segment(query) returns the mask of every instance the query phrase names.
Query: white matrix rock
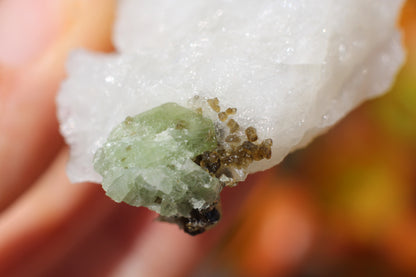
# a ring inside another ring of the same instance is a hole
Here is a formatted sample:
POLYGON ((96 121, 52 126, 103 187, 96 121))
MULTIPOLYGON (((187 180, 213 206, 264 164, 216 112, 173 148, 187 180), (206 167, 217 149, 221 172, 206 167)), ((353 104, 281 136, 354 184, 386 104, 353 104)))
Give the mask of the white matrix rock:
POLYGON ((103 145, 111 130, 128 116, 132 116, 168 102, 190 107, 190 100, 194 96, 219 99, 221 108, 236 107, 238 113, 232 117, 244 128, 254 125, 260 139, 272 138, 272 159, 255 162, 248 169, 249 173, 269 168, 277 164, 290 152, 305 145, 366 99, 378 96, 389 88, 404 58, 396 23, 403 1, 399 0, 172 0, 121 0, 119 6, 114 36, 117 54, 92 53, 80 50, 72 54, 68 63, 68 78, 63 84, 57 100, 61 131, 71 148, 68 174, 72 182, 90 181, 101 182, 101 176, 94 171, 92 162, 95 152, 103 145))

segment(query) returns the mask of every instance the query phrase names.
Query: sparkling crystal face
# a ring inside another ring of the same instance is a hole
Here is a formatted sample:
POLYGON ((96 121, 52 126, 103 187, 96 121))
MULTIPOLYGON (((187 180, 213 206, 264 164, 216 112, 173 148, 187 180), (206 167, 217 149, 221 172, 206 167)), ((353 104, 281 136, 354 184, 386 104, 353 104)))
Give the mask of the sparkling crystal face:
POLYGON ((192 210, 196 209, 200 210, 210 208, 218 197, 221 187, 219 180, 193 162, 194 158, 201 153, 215 149, 217 145, 214 125, 212 121, 193 111, 172 103, 168 103, 133 117, 128 117, 121 123, 113 129, 106 142, 97 152, 94 159, 94 169, 103 176, 102 184, 108 196, 118 202, 122 201, 135 206, 145 206, 165 217, 176 216, 189 217, 192 210))

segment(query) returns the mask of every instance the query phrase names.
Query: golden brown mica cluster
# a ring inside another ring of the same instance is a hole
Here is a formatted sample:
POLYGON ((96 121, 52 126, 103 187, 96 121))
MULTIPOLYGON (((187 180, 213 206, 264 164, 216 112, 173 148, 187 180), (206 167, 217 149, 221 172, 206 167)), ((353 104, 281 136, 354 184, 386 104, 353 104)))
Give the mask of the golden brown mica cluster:
MULTIPOLYGON (((193 161, 219 180, 222 187, 227 186, 232 186, 245 179, 245 169, 254 161, 258 161, 271 158, 271 153, 272 139, 266 139, 259 143, 256 128, 250 126, 243 131, 239 124, 231 117, 237 113, 237 108, 228 108, 222 112, 217 98, 205 100, 209 106, 217 115, 219 120, 224 123, 217 126, 216 134, 218 145, 216 148, 210 151, 206 151, 194 158, 193 161)), ((195 235, 202 233, 217 223, 221 216, 219 203, 219 199, 206 208, 202 209, 193 209, 189 216, 160 217, 159 220, 170 222, 177 224, 188 234, 195 235)), ((202 115, 203 109, 199 106, 195 111, 202 115)), ((201 101, 200 97, 196 97, 194 100, 201 101)))
POLYGON ((236 114, 237 110, 236 108, 228 108, 224 111, 221 111, 218 98, 208 99, 207 102, 213 111, 217 113, 220 121, 225 122, 228 129, 228 134, 224 139, 224 143, 220 142, 218 147, 211 151, 207 151, 197 156, 193 161, 213 175, 223 181, 222 175, 228 178, 224 185, 234 185, 237 181, 234 180, 233 171, 232 169, 245 169, 254 161, 258 161, 271 158, 271 153, 272 139, 266 139, 259 143, 256 129, 251 126, 245 129, 242 136, 241 128, 237 122, 228 116, 236 114))

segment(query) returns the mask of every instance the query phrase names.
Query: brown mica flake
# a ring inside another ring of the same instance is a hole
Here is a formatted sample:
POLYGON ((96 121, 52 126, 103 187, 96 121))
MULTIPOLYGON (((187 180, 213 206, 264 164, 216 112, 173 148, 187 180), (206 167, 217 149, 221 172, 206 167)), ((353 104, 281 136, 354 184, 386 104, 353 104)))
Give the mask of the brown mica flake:
POLYGON ((212 99, 208 99, 207 102, 210 106, 215 112, 219 113, 220 111, 219 101, 218 98, 214 98, 212 99))
POLYGON ((271 157, 271 149, 272 143, 273 145, 272 139, 266 139, 260 144, 259 148, 259 152, 263 158, 270 159, 271 157))
POLYGON ((234 133, 239 130, 240 126, 239 125, 234 119, 230 119, 229 121, 228 119, 227 125, 229 128, 231 133, 234 133))
POLYGON ((258 138, 256 129, 253 127, 248 127, 245 131, 245 133, 247 137, 248 141, 253 142, 255 142, 258 138))
MULTIPOLYGON (((256 129, 250 126, 243 131, 248 139, 244 140, 239 132, 240 126, 234 119, 228 117, 236 114, 237 108, 229 108, 221 112, 219 105, 219 100, 216 98, 206 100, 210 107, 216 112, 220 121, 225 122, 229 129, 229 133, 224 139, 224 144, 220 143, 217 148, 211 151, 207 151, 194 158, 193 161, 208 172, 214 177, 219 178, 223 186, 233 186, 240 180, 236 169, 245 169, 253 162, 271 158, 271 154, 272 139, 267 139, 259 143, 256 129)), ((184 223, 184 229, 191 233, 198 232, 186 223, 184 223)))
POLYGON ((227 120, 228 116, 225 112, 220 112, 219 114, 218 112, 218 118, 221 119, 219 120, 223 122, 227 120))
POLYGON ((201 107, 200 107, 195 110, 196 112, 197 113, 201 115, 203 114, 203 111, 201 107))
POLYGON ((196 163, 207 170, 208 172, 213 173, 217 172, 221 165, 220 157, 218 152, 214 150, 215 151, 210 151, 212 152, 207 151, 197 156, 194 161, 196 163))
POLYGON ((157 196, 154 201, 154 203, 159 204, 163 203, 162 202, 162 198, 158 196, 157 196))
POLYGON ((227 108, 225 112, 227 115, 232 115, 236 114, 237 110, 236 108, 227 108))
POLYGON ((183 120, 179 120, 174 128, 179 130, 186 129, 188 128, 187 123, 187 122, 183 120))
POLYGON ((196 157, 193 161, 213 175, 218 178, 221 177, 222 173, 226 171, 230 168, 246 168, 254 161, 258 161, 271 158, 271 153, 272 139, 266 139, 260 145, 249 141, 245 141, 241 144, 237 146, 233 146, 229 149, 225 149, 220 146, 212 151, 207 151, 196 157))
POLYGON ((130 125, 133 121, 133 117, 129 116, 127 116, 124 122, 125 125, 130 125))

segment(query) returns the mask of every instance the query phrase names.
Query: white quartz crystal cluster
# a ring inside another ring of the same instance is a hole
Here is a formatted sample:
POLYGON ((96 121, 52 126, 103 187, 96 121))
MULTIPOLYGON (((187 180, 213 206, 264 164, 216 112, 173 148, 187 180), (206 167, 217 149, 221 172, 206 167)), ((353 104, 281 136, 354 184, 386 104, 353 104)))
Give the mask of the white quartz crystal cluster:
POLYGON ((103 145, 112 129, 128 116, 133 116, 168 102, 189 106, 189 100, 194 96, 219 99, 221 108, 236 107, 238 111, 234 118, 243 128, 254 126, 260 139, 272 138, 272 159, 255 162, 249 166, 248 172, 264 170, 277 164, 290 152, 305 145, 313 138, 327 129, 364 100, 380 95, 389 88, 404 58, 400 35, 396 24, 403 0, 155 0, 120 0, 118 7, 117 20, 115 24, 114 41, 117 50, 115 54, 93 53, 79 50, 72 54, 68 63, 68 78, 63 84, 57 100, 61 131, 71 148, 68 174, 72 182, 90 181, 102 182, 101 176, 95 172, 92 163, 95 152, 103 145))

